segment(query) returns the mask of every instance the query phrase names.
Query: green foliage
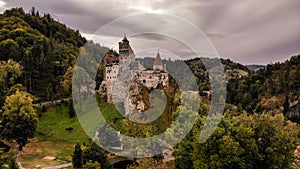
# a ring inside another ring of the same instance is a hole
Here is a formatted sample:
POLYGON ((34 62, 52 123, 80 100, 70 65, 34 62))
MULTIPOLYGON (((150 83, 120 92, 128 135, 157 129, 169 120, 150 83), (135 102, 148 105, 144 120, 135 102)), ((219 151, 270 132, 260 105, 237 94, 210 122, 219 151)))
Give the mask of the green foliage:
POLYGON ((68 113, 70 118, 72 118, 76 116, 76 113, 74 107, 73 101, 72 100, 68 102, 68 113))
POLYGON ((199 131, 203 125, 205 120, 206 119, 199 116, 198 117, 193 128, 186 137, 186 138, 183 139, 174 150, 174 152, 173 154, 175 158, 175 164, 176 168, 181 169, 192 169, 194 164, 193 163, 193 154, 194 150, 193 143, 195 139, 198 135, 199 131))
POLYGON ((86 169, 101 169, 101 165, 96 161, 97 162, 87 162, 83 168, 86 169))
POLYGON ((132 164, 128 166, 127 165, 127 169, 149 169, 147 168, 152 169, 173 169, 175 168, 174 163, 174 161, 165 162, 161 162, 154 160, 156 159, 150 158, 141 158, 137 160, 135 164, 135 162, 132 164))
POLYGON ((30 95, 28 93, 24 92, 19 92, 17 89, 16 93, 6 98, 5 103, 3 107, 4 112, 1 116, 0 130, 1 132, 1 138, 10 141, 15 140, 19 145, 20 150, 22 150, 22 147, 27 143, 29 139, 34 137, 34 133, 36 129, 38 120, 37 117, 36 113, 32 105, 32 99, 30 95))
POLYGON ((285 100, 283 107, 284 109, 283 110, 283 114, 286 116, 289 110, 289 98, 287 94, 285 100))
MULTIPOLYGON (((0 61, 6 61, 13 59, 21 65, 23 74, 19 77, 18 82, 19 83, 26 87, 27 91, 33 95, 38 97, 40 101, 49 100, 53 100, 62 97, 66 97, 70 96, 72 87, 71 88, 73 68, 80 51, 84 55, 82 63, 88 63, 92 61, 97 65, 102 59, 107 50, 107 49, 91 42, 86 43, 86 39, 81 36, 79 31, 75 31, 56 21, 48 14, 41 16, 35 8, 32 8, 30 13, 25 13, 22 8, 14 8, 5 11, 4 14, 0 15, 0 61), (85 44, 85 47, 81 47, 85 44)), ((97 77, 97 83, 99 84, 102 79, 100 73, 97 77)), ((3 80, 2 71, 0 77, 0 82, 3 80)), ((89 73, 91 72, 88 68, 86 71, 89 73)), ((90 69, 94 71, 93 67, 90 69)))
POLYGON ((95 143, 93 142, 92 141, 91 145, 84 150, 83 153, 82 157, 84 165, 89 162, 99 162, 97 163, 101 164, 101 168, 110 168, 110 165, 107 159, 107 155, 108 153, 95 143))
POLYGON ((175 164, 176 168, 181 169, 189 169, 193 168, 193 163, 192 159, 193 155, 193 150, 192 141, 193 140, 189 139, 193 137, 189 137, 180 142, 180 143, 176 149, 174 155, 176 160, 175 164))
POLYGON ((22 90, 22 86, 20 85, 15 85, 16 82, 21 75, 22 73, 22 66, 17 62, 11 59, 7 60, 9 61, 0 61, 0 84, 1 88, 0 93, 0 107, 2 107, 4 102, 5 98, 6 97, 13 93, 16 91, 13 91, 17 88, 18 88, 22 90))
POLYGON ((42 107, 41 112, 43 112, 43 113, 47 111, 47 109, 45 105, 43 106, 42 107))
POLYGON ((11 152, 8 153, 8 155, 2 155, 2 153, 0 150, 0 168, 3 169, 19 169, 19 167, 16 161, 16 157, 15 153, 11 151, 11 152))
POLYGON ((77 143, 75 147, 75 148, 72 158, 72 162, 73 166, 75 169, 79 169, 83 167, 82 152, 82 150, 80 144, 77 143))
MULTIPOLYGON (((227 102, 231 103, 236 105, 241 104, 242 107, 249 112, 254 112, 252 111, 256 109, 261 112, 263 109, 259 102, 264 98, 271 98, 272 96, 297 94, 299 92, 300 84, 300 79, 299 81, 300 73, 300 55, 294 56, 289 60, 282 63, 277 63, 268 65, 264 68, 258 71, 253 73, 249 76, 238 79, 230 79, 227 86, 228 90, 227 98, 227 102)), ((283 101, 282 104, 283 107, 283 101)))
POLYGON ((299 144, 299 127, 289 121, 285 121, 283 115, 279 115, 271 116, 267 114, 249 116, 244 113, 239 116, 231 118, 224 118, 219 125, 212 136, 203 144, 198 143, 198 139, 196 138, 193 144, 194 149, 193 156, 193 160, 194 168, 247 168, 288 168, 293 160, 293 152, 298 142, 299 144))
POLYGON ((72 82, 72 79, 73 69, 70 65, 70 68, 69 66, 66 72, 63 76, 60 82, 61 88, 62 86, 62 91, 63 91, 65 95, 67 95, 71 93, 72 85, 71 86, 72 82))
MULTIPOLYGON (((159 133, 160 133, 166 129, 169 125, 169 124, 168 120, 171 119, 172 113, 173 112, 166 112, 171 110, 170 106, 173 106, 173 104, 167 105, 165 111, 162 115, 162 116, 152 122, 147 124, 137 123, 134 122, 127 119, 121 115, 113 104, 105 103, 100 103, 99 107, 102 113, 102 114, 108 123, 110 125, 116 130, 121 132, 121 133, 129 136, 140 137, 140 138, 145 137, 150 137, 159 133)), ((98 129, 99 133, 103 133, 104 132, 108 129, 106 125, 100 125, 98 129)), ((106 137, 103 137, 101 139, 105 141, 106 137)), ((109 141, 109 137, 116 137, 114 136, 107 136, 109 141)), ((112 143, 110 144, 118 145, 118 143, 112 143)))

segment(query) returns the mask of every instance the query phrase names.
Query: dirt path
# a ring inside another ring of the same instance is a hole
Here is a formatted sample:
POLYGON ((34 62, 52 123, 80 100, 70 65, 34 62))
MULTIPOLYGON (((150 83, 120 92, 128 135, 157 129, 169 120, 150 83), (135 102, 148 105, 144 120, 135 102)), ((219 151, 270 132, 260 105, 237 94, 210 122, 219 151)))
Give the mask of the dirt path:
POLYGON ((72 98, 66 98, 66 99, 51 101, 45 102, 33 104, 33 105, 38 107, 49 106, 61 103, 63 101, 67 101, 71 99, 72 98))
POLYGON ((25 169, 24 166, 23 168, 18 158, 19 154, 18 154, 16 158, 16 161, 19 167, 19 169, 25 169))
POLYGON ((45 167, 41 169, 58 169, 70 167, 72 166, 72 163, 66 163, 68 164, 64 164, 55 166, 45 167))

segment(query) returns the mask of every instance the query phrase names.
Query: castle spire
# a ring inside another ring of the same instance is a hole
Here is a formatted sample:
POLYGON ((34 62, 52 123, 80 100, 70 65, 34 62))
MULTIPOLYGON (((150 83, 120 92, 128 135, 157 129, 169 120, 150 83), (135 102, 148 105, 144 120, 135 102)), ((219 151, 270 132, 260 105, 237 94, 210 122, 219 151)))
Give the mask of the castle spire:
POLYGON ((126 33, 124 33, 124 37, 122 41, 128 41, 127 36, 126 38, 126 33))
POLYGON ((163 70, 163 66, 159 51, 159 48, 158 51, 153 65, 153 69, 156 70, 163 70))

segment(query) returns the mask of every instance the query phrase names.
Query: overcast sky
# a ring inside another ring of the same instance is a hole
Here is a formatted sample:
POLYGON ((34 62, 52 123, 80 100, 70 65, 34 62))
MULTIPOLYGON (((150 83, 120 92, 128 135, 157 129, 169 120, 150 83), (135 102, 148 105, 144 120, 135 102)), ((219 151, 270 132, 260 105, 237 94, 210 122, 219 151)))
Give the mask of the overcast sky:
MULTIPOLYGON (((128 31, 121 29, 118 35, 101 34, 97 36, 91 36, 100 28, 114 20, 124 16, 140 13, 147 12, 159 14, 168 14, 177 16, 183 18, 193 24, 206 34, 222 58, 229 58, 237 62, 245 64, 266 64, 274 62, 287 60, 290 56, 300 53, 300 0, 150 0, 58 0, 0 0, 1 12, 12 7, 23 7, 27 12, 33 5, 42 13, 49 13, 56 19, 70 27, 78 30, 88 38, 91 37, 96 41, 103 45, 108 45, 108 47, 115 47, 110 44, 111 40, 118 41, 128 31)), ((160 35, 150 34, 143 34, 134 36, 128 35, 134 49, 143 50, 142 46, 150 42, 158 45, 149 47, 148 52, 157 53, 156 48, 161 48, 161 52, 172 53, 178 55, 188 55, 187 49, 184 49, 184 45, 178 46, 174 39, 160 35), (164 46, 173 40, 172 47, 168 48, 164 46)), ((145 19, 136 23, 137 27, 141 27, 145 25, 150 25, 158 29, 168 29, 169 22, 153 22, 145 19)), ((126 28, 130 29, 135 26, 131 25, 126 28)))

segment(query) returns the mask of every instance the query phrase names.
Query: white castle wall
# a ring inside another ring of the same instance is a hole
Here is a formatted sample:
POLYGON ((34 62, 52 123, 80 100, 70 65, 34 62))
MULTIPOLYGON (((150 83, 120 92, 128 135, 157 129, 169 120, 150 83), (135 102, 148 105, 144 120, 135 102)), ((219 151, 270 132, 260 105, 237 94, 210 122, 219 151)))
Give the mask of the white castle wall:
POLYGON ((106 66, 105 69, 105 80, 112 81, 117 80, 117 76, 119 72, 119 65, 115 64, 115 65, 106 66))

